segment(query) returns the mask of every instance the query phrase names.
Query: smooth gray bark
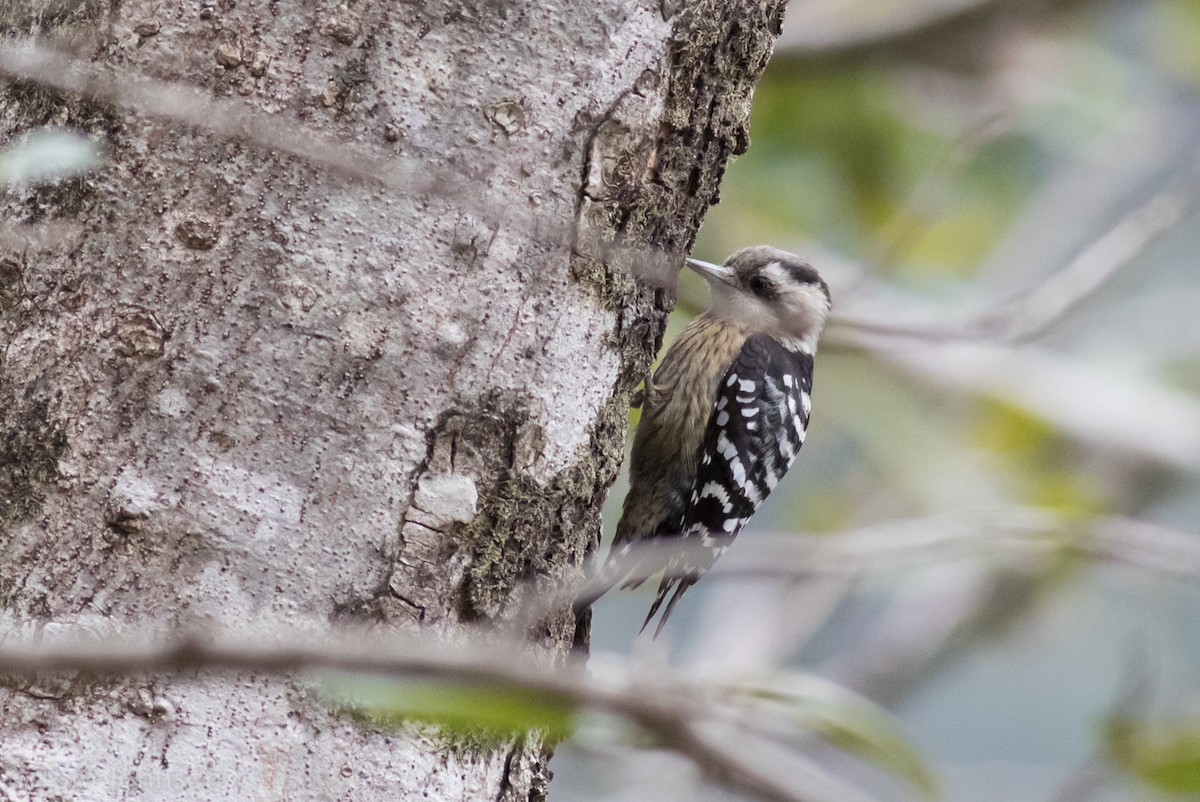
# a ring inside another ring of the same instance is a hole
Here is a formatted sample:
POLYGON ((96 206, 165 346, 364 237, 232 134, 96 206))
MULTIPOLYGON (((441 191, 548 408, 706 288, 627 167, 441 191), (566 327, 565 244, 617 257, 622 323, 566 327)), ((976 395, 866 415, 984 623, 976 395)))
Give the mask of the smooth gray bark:
MULTIPOLYGON (((231 137, 164 119, 126 99, 60 93, 49 75, 0 87, 0 140, 42 124, 77 126, 109 142, 109 159, 96 173, 49 188, 9 188, 2 197, 6 220, 65 223, 66 236, 0 256, 0 590, 4 630, 53 638, 106 637, 140 626, 168 633, 199 624, 310 629, 353 622, 453 637, 472 627, 512 617, 537 577, 573 571, 598 536, 599 508, 621 460, 627 404, 661 337, 674 273, 715 193, 728 156, 745 147, 750 92, 779 30, 781 1, 465 3, 52 2, 13 5, 0 15, 0 32, 13 39, 36 35, 136 84, 137 76, 189 85, 276 116, 281 131, 309 131, 427 168, 438 180, 411 173, 413 191, 353 178, 272 149, 268 136, 231 137)), ((546 789, 546 748, 535 740, 490 750, 453 750, 435 735, 368 727, 313 699, 303 683, 280 678, 188 676, 94 683, 62 678, 0 684, 0 790, 17 799, 541 799, 546 789)), ((565 608, 531 634, 544 659, 560 659, 577 633, 565 608)))

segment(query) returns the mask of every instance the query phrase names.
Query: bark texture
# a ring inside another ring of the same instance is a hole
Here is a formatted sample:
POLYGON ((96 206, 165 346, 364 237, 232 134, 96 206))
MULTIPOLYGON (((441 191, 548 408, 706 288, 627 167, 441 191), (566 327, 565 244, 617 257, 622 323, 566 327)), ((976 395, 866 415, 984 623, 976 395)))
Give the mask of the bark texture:
MULTIPOLYGON (((454 173, 458 186, 410 193, 341 177, 253 141, 224 138, 97 98, 63 94, 33 79, 0 86, 0 140, 42 124, 77 126, 108 141, 110 158, 96 173, 50 187, 6 189, 1 214, 10 221, 66 223, 65 236, 32 249, 0 253, 0 599, 5 630, 48 637, 105 637, 148 622, 166 632, 200 623, 318 628, 360 621, 448 636, 514 614, 536 578, 572 570, 598 537, 599 507, 621 461, 627 403, 660 342, 675 271, 716 191, 728 157, 746 147, 750 93, 780 29, 781 0, 478 2, 184 2, 180 0, 32 0, 0 11, 0 34, 72 47, 98 65, 239 99, 278 117, 280 128, 302 127, 454 173)), ((0 788, 15 799, 542 799, 548 778, 546 746, 531 740, 493 749, 455 750, 432 733, 373 729, 313 700, 301 683, 275 677, 157 677, 128 682, 85 683, 66 678, 0 683, 0 788)), ((566 609, 535 634, 544 660, 561 656, 576 633, 566 609)))

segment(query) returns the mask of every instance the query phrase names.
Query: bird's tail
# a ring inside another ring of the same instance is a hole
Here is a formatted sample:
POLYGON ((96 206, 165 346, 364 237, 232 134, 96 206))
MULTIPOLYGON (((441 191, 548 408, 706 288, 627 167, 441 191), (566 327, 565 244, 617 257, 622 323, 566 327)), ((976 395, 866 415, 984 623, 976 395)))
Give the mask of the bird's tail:
POLYGON ((697 561, 685 553, 680 555, 677 539, 659 540, 653 541, 629 541, 611 551, 603 562, 595 560, 598 567, 588 572, 592 575, 573 603, 573 611, 578 619, 602 596, 619 583, 622 589, 636 589, 655 573, 663 572, 656 597, 642 626, 643 632, 661 609, 662 613, 652 636, 657 637, 684 592, 697 582, 711 561, 697 561))
POLYGON ((657 638, 684 592, 698 580, 699 575, 695 574, 681 575, 668 573, 662 579, 655 599, 639 632, 644 631, 659 610, 665 599, 667 603, 655 628, 652 637, 657 638))

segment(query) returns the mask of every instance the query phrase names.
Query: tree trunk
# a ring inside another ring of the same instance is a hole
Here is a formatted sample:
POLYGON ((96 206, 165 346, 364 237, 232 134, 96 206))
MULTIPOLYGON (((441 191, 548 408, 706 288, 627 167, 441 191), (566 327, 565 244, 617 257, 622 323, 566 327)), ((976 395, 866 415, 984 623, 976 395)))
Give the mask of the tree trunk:
MULTIPOLYGON (((6 220, 67 225, 61 238, 0 256, 0 583, 5 630, 51 638, 106 637, 146 626, 167 634, 196 626, 319 629, 349 622, 449 636, 515 615, 535 578, 573 571, 599 536, 599 507, 621 461, 627 403, 660 341, 675 271, 717 189, 727 158, 745 147, 750 94, 781 25, 781 0, 465 2, 236 3, 231 0, 28 0, 0 11, 0 31, 10 40, 35 35, 115 74, 117 87, 67 92, 60 72, 30 74, 0 89, 0 128, 6 141, 39 124, 76 126, 108 142, 108 160, 94 173, 44 188, 10 187, 2 198, 6 220), (165 109, 140 98, 145 76, 230 100, 221 115, 165 109), (285 144, 324 138, 345 144, 308 160, 285 144), (228 116, 271 114, 265 130, 228 116)), ((456 750, 431 732, 375 729, 311 699, 299 682, 271 676, 195 676, 104 681, 0 681, 0 789, 18 799, 538 799, 545 795, 547 748, 533 739, 486 750, 456 750)), ((533 634, 551 660, 569 649, 577 624, 564 608, 533 634)))

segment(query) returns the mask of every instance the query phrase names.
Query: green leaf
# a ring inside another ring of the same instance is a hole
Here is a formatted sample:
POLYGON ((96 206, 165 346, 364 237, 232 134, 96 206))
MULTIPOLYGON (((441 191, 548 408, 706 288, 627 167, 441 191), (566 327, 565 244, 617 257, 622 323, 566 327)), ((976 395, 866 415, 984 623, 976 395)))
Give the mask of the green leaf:
POLYGON ((473 683, 433 679, 410 679, 396 680, 358 675, 333 675, 324 681, 327 691, 337 702, 374 721, 396 723, 415 721, 432 724, 453 731, 483 731, 499 734, 523 733, 532 730, 542 730, 550 740, 558 740, 569 734, 573 727, 575 708, 569 700, 519 687, 503 684, 473 683))
POLYGON ((1186 717, 1154 722, 1139 721, 1126 716, 1117 716, 1107 722, 1104 735, 1106 751, 1111 762, 1145 783, 1159 790, 1182 794, 1200 794, 1200 717, 1186 717))
POLYGON ((895 718, 870 700, 834 683, 812 675, 790 675, 768 686, 745 689, 752 697, 769 702, 794 722, 834 746, 870 762, 905 779, 929 798, 937 798, 940 794, 937 780, 913 745, 908 741, 895 718))
POLYGON ((0 184, 28 183, 33 184, 50 182, 82 173, 102 162, 103 149, 100 144, 82 135, 61 129, 41 128, 29 132, 19 143, 0 152, 0 184))

